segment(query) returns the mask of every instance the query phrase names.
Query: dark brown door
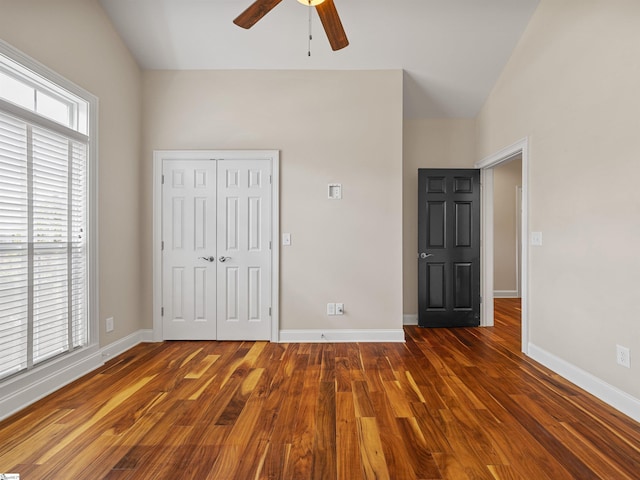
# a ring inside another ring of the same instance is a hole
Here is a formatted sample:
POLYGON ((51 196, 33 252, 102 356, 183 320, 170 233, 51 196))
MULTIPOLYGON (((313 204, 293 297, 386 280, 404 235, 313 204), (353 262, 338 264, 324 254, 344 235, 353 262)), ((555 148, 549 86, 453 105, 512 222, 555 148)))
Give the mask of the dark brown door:
POLYGON ((419 325, 423 327, 455 327, 478 326, 480 322, 480 194, 479 169, 419 169, 419 206, 418 261, 419 325))

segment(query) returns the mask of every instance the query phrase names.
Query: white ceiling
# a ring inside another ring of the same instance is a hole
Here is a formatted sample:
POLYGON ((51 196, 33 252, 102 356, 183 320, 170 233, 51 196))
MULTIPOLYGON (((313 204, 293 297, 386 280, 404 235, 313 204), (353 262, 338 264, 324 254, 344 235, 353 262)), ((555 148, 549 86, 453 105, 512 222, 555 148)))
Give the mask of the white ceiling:
POLYGON ((337 52, 331 51, 317 14, 313 11, 311 53, 308 57, 308 8, 294 0, 285 0, 248 31, 231 23, 254 0, 99 0, 142 68, 149 69, 320 69, 328 70, 404 69, 405 117, 475 117, 497 79, 540 0, 334 0, 350 42, 349 46, 337 52))

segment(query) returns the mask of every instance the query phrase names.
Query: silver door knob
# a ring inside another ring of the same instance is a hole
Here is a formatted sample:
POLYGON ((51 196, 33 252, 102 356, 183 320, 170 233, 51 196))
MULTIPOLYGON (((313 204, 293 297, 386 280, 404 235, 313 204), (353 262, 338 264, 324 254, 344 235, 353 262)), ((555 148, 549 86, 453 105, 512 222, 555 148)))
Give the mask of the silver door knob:
POLYGON ((423 252, 419 254, 419 258, 424 259, 425 259, 433 255, 434 254, 429 253, 429 254, 423 252))
POLYGON ((226 262, 226 261, 231 259, 231 257, 220 256, 218 260, 222 263, 226 262))
POLYGON ((213 262, 215 261, 215 257, 214 256, 211 256, 207 257, 199 257, 197 258, 205 260, 209 262, 213 262))

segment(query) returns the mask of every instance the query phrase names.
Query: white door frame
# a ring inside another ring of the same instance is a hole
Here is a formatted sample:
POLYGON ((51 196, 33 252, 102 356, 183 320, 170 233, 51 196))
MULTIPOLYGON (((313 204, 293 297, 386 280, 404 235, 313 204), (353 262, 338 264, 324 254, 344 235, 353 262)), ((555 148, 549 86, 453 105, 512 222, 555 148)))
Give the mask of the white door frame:
POLYGON ((529 335, 528 312, 529 296, 528 281, 529 251, 528 247, 529 229, 528 175, 529 153, 528 138, 525 138, 481 160, 474 165, 481 170, 482 197, 481 206, 482 225, 481 230, 481 266, 482 270, 481 281, 482 302, 481 309, 481 326, 494 326, 494 320, 494 241, 493 216, 494 206, 493 183, 494 175, 493 168, 520 155, 522 159, 522 200, 521 237, 521 261, 522 265, 520 276, 521 300, 521 351, 528 355, 529 335))
POLYGON ((516 293, 517 297, 522 297, 521 273, 522 267, 522 185, 516 187, 516 293))
POLYGON ((166 159, 178 160, 243 159, 257 159, 270 160, 272 169, 272 184, 271 273, 271 342, 279 342, 279 195, 279 150, 156 150, 153 154, 153 241, 152 245, 153 263, 153 340, 160 343, 163 339, 162 330, 162 249, 161 245, 162 237, 162 162, 166 159))

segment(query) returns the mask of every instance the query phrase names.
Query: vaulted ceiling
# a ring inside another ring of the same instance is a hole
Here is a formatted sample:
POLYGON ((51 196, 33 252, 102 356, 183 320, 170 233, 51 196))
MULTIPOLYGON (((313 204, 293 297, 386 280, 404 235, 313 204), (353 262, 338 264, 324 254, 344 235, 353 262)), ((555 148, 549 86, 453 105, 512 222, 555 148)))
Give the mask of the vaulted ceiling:
POLYGON ((147 69, 310 69, 325 70, 404 69, 404 111, 407 118, 460 117, 476 116, 518 41, 540 0, 334 0, 350 42, 349 46, 336 52, 331 51, 316 12, 312 11, 311 57, 308 53, 309 8, 295 0, 284 0, 250 30, 239 28, 231 22, 254 0, 99 0, 103 7, 142 68, 147 69))

